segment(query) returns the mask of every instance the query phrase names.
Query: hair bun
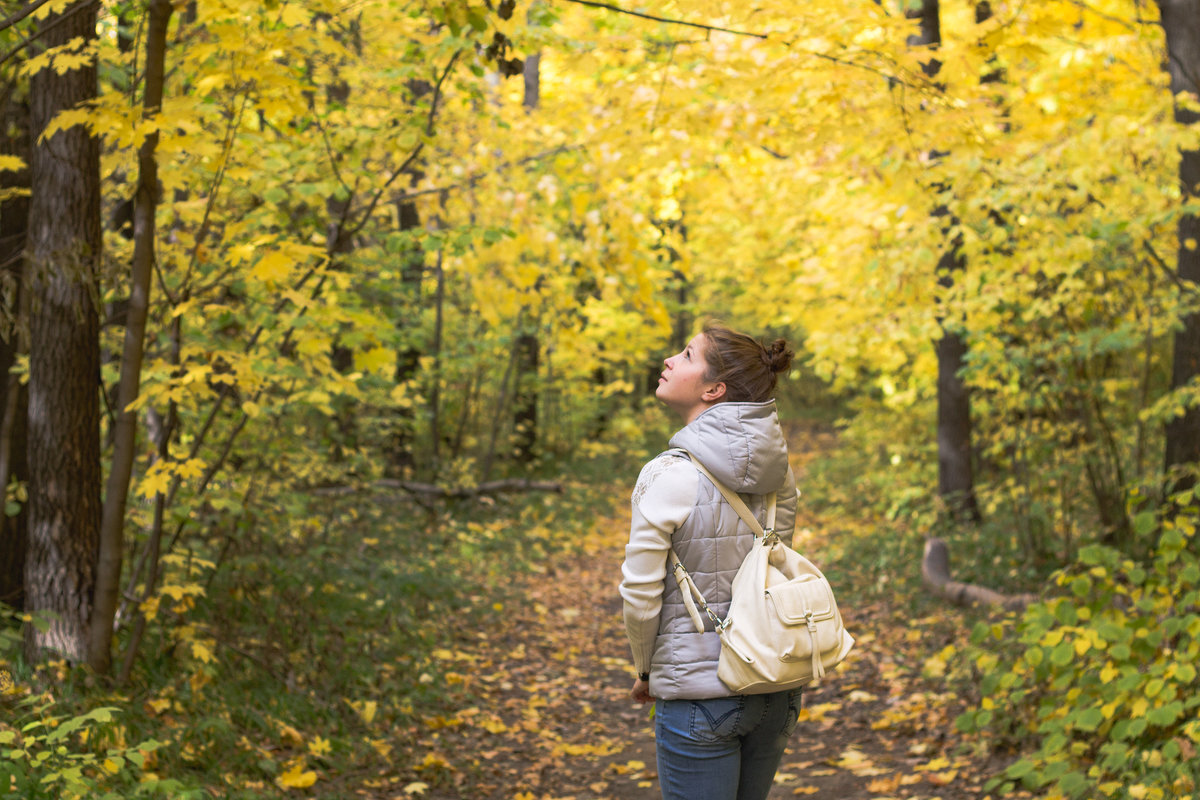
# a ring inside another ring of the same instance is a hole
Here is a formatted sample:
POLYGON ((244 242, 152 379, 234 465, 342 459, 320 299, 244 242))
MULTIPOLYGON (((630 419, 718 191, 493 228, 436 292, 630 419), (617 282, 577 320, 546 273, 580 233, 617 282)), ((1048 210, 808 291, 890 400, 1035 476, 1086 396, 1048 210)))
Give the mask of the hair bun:
POLYGON ((792 350, 784 339, 779 338, 767 346, 765 352, 766 362, 771 371, 776 374, 789 372, 794 355, 792 350))

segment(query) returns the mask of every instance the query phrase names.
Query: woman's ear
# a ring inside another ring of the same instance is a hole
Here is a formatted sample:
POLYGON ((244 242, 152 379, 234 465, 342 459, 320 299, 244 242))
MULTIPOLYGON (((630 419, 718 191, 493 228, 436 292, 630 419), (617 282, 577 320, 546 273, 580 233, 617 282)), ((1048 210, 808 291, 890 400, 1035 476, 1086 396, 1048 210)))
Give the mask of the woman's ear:
POLYGON ((719 382, 703 393, 702 398, 705 402, 715 403, 723 399, 726 393, 726 384, 723 382, 719 382))

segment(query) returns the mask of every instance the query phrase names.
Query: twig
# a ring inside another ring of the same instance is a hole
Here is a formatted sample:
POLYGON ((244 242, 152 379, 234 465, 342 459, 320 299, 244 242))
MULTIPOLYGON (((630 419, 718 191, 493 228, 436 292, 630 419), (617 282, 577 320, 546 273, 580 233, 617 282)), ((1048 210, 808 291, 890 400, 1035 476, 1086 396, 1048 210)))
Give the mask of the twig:
POLYGON ((0 22, 0 32, 8 28, 27 17, 51 0, 36 0, 28 4, 23 8, 14 13, 7 18, 0 22))
POLYGON ((604 9, 653 21, 696 28, 711 32, 719 32, 761 39, 768 39, 770 34, 743 31, 682 20, 666 18, 641 12, 624 9, 612 4, 587 0, 565 0, 581 5, 604 9))
MULTIPOLYGON (((6 62, 42 36, 50 32, 60 24, 76 13, 92 5, 98 4, 98 0, 87 0, 72 7, 55 18, 48 24, 39 27, 36 32, 28 36, 0 57, 0 66, 6 62)), ((31 8, 27 9, 31 12, 50 0, 40 0, 31 8)), ((0 30, 3 30, 11 25, 11 21, 6 24, 0 24, 0 30)))
MULTIPOLYGON (((393 182, 402 174, 408 171, 424 149, 425 142, 421 141, 380 188, 362 214, 360 221, 349 230, 348 235, 352 237, 358 233, 370 219, 379 201, 393 182)), ((431 101, 425 132, 427 137, 433 135, 435 119, 444 83, 463 51, 459 49, 453 55, 436 83, 431 101)))

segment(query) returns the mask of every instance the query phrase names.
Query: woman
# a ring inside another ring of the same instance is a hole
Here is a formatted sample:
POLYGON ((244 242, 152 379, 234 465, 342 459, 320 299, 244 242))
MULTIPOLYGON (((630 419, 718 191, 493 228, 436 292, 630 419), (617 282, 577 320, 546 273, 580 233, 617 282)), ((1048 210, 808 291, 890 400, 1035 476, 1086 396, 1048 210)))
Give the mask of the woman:
POLYGON ((712 609, 723 618, 729 607, 732 580, 754 540, 754 534, 688 457, 688 452, 729 488, 741 495, 761 523, 765 518, 765 495, 777 491, 776 532, 789 544, 795 522, 796 490, 772 396, 778 375, 789 369, 793 353, 782 339, 766 347, 750 337, 713 324, 694 337, 680 354, 666 358, 655 396, 686 423, 670 440, 671 449, 650 461, 641 471, 632 495, 632 522, 620 589, 624 602, 624 619, 638 676, 630 695, 639 703, 656 702, 655 722, 658 769, 663 800, 763 800, 767 796, 800 707, 800 690, 761 695, 733 695, 717 676, 720 640, 708 619, 704 633, 697 632, 687 612, 678 583, 667 576, 667 550, 673 547, 712 609))

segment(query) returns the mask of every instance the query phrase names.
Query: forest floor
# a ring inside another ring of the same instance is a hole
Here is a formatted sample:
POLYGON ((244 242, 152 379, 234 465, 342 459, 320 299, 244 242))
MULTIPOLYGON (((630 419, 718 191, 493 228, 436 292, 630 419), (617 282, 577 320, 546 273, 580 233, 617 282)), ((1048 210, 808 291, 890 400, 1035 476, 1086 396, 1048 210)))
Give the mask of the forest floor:
MULTIPOLYGON (((627 515, 597 521, 574 555, 551 562, 518 592, 525 601, 505 609, 495 629, 465 633, 456 649, 434 654, 457 665, 448 674, 461 686, 464 705, 453 713, 426 717, 400 734, 414 769, 393 777, 388 797, 418 796, 445 800, 653 800, 659 797, 651 708, 633 703, 628 694, 633 682, 617 587, 629 521, 627 515)), ((776 778, 770 800, 795 797, 956 799, 985 798, 983 784, 999 765, 984 763, 989 749, 959 738, 953 720, 963 705, 940 681, 938 652, 947 644, 944 632, 931 638, 925 630, 947 629, 947 618, 940 614, 937 626, 911 619, 898 603, 841 609, 857 644, 849 659, 804 698, 804 710, 776 778)), ((811 430, 791 435, 795 466, 801 481, 805 462, 831 446, 832 434, 811 430)), ((823 521, 802 513, 797 526, 799 547, 820 562, 823 521)))

